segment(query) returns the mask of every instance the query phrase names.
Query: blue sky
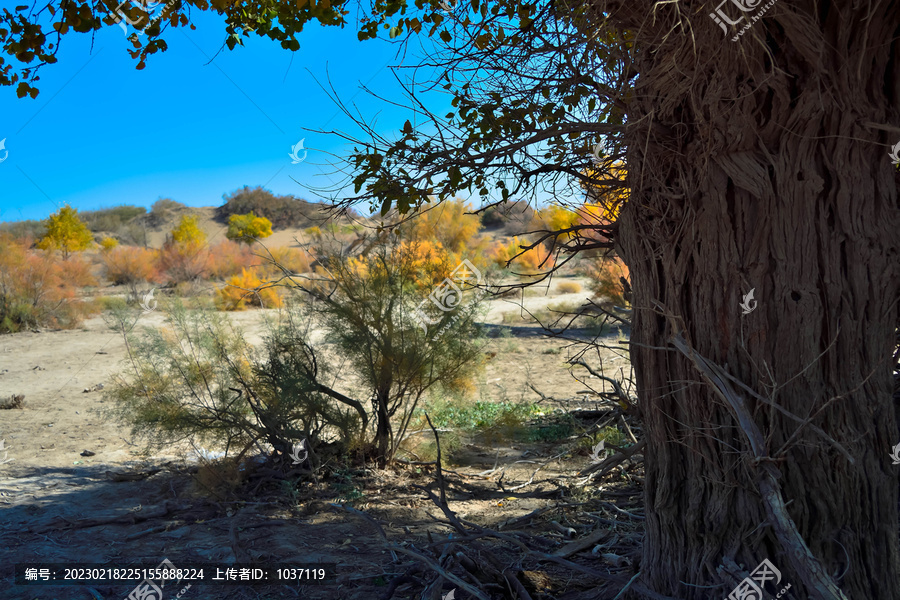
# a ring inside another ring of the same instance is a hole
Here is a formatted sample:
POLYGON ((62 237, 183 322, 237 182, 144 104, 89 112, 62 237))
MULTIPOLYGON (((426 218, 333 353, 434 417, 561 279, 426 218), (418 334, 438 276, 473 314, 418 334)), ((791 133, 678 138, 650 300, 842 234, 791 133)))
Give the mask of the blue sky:
MULTIPOLYGON (((44 218, 66 203, 83 211, 129 203, 148 207, 162 196, 193 206, 218 206, 224 194, 246 185, 262 185, 275 192, 315 200, 320 199, 308 187, 325 188, 341 181, 334 156, 346 156, 352 147, 336 136, 311 132, 304 129, 330 129, 360 134, 353 122, 342 114, 320 85, 333 85, 342 100, 351 103, 385 135, 398 129, 409 115, 370 96, 359 88, 364 83, 380 95, 401 101, 401 89, 389 67, 404 63, 395 56, 398 45, 379 40, 359 43, 353 26, 342 29, 310 25, 299 38, 301 49, 294 53, 282 49, 279 43, 254 36, 232 51, 222 49, 225 34, 222 17, 195 11, 191 19, 198 29, 179 28, 165 32, 169 50, 150 57, 145 70, 137 71, 121 27, 109 26, 92 36, 73 33, 64 38, 59 63, 42 69, 38 99, 17 99, 14 88, 0 88, 0 140, 6 138, 7 159, 0 164, 0 221, 44 218), (301 164, 292 164, 289 152, 303 138, 308 154, 301 164)), ((450 97, 431 95, 430 107, 440 114, 447 112, 450 97)), ((413 55, 405 63, 414 64, 413 55)))

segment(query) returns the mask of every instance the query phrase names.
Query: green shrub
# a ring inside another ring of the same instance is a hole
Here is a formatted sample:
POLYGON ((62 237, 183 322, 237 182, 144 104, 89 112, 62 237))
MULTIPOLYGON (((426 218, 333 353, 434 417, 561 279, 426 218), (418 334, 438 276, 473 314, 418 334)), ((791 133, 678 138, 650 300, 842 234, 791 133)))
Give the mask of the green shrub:
MULTIPOLYGON (((131 425, 133 433, 153 447, 163 447, 185 439, 209 447, 226 447, 239 456, 261 441, 270 444, 282 455, 289 455, 294 443, 306 439, 311 459, 315 462, 315 451, 326 437, 335 437, 349 447, 359 430, 359 419, 351 409, 323 391, 319 381, 327 377, 322 358, 316 356, 303 334, 307 329, 296 321, 298 314, 286 312, 279 324, 269 323, 263 348, 257 351, 247 342, 242 332, 220 314, 208 311, 188 311, 175 303, 168 314, 170 327, 164 330, 146 328, 142 336, 127 334, 130 362, 126 373, 115 378, 105 395, 113 404, 112 413, 131 425)), ((116 316, 121 332, 130 331, 129 317, 122 312, 116 316)))

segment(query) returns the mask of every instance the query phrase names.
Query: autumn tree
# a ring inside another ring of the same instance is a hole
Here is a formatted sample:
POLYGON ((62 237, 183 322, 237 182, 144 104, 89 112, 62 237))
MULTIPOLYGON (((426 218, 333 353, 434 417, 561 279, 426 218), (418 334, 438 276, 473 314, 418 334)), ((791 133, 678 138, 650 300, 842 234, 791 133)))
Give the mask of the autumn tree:
MULTIPOLYGON (((544 195, 573 198, 582 182, 617 187, 612 168, 625 161, 629 193, 614 223, 575 225, 585 234, 557 242, 564 254, 615 246, 627 264, 633 284, 632 352, 646 437, 645 530, 640 574, 628 593, 696 600, 724 596, 764 558, 776 563, 797 598, 900 600, 897 471, 888 454, 898 435, 892 373, 900 306, 900 180, 887 155, 900 133, 900 13, 896 0, 707 3, 699 0, 672 2, 474 0, 441 10, 438 1, 376 4, 359 22, 359 39, 374 38, 385 25, 393 38, 413 32, 434 41, 428 61, 452 99, 452 111, 432 116, 417 104, 417 127, 406 121, 392 140, 365 125, 350 162, 354 194, 347 202, 368 202, 385 216, 394 207, 404 214, 429 201, 473 193, 490 203, 544 195), (748 314, 738 306, 751 289, 759 301, 748 314)), ((101 12, 60 10, 0 15, 2 50, 15 62, 0 70, 0 84, 17 85, 19 96, 36 95, 37 66, 56 62, 58 36, 34 35, 38 18, 53 19, 60 34, 112 26, 112 18, 101 12)), ((210 9, 224 16, 230 49, 254 31, 296 51, 305 22, 344 26, 351 5, 341 0, 314 6, 220 3, 210 9)), ((165 48, 164 27, 187 26, 190 3, 181 3, 147 27, 133 52, 141 69, 150 55, 165 48)))
POLYGON ((199 226, 199 218, 195 216, 183 215, 176 226, 170 233, 158 256, 159 269, 167 274, 170 280, 177 283, 192 281, 201 277, 207 270, 207 265, 209 254, 206 245, 206 235, 199 226))
POLYGON ((225 236, 229 239, 245 243, 249 245, 256 241, 270 236, 273 234, 271 221, 263 217, 258 217, 252 212, 241 215, 234 214, 229 217, 229 226, 225 236))
POLYGON ((91 247, 93 243, 93 236, 84 222, 79 218, 77 209, 65 205, 56 212, 49 216, 45 223, 47 234, 38 242, 37 247, 46 250, 58 250, 62 252, 63 258, 67 260, 72 252, 77 252, 85 250, 91 247))
POLYGON ((338 348, 362 383, 361 395, 370 395, 374 416, 373 458, 382 469, 390 462, 421 399, 430 390, 440 388, 452 392, 468 389, 482 357, 474 325, 480 298, 462 278, 473 278, 477 275, 451 266, 444 251, 426 242, 403 243, 396 239, 391 242, 378 244, 368 255, 349 259, 335 255, 320 258, 328 267, 316 277, 287 277, 284 281, 315 299, 309 308, 326 332, 327 339, 338 348), (455 282, 451 287, 436 287, 448 279, 455 282))
POLYGON ((438 241, 449 253, 460 254, 479 245, 480 217, 470 205, 458 199, 441 202, 428 202, 419 207, 414 217, 407 219, 399 229, 404 239, 420 241, 438 241))

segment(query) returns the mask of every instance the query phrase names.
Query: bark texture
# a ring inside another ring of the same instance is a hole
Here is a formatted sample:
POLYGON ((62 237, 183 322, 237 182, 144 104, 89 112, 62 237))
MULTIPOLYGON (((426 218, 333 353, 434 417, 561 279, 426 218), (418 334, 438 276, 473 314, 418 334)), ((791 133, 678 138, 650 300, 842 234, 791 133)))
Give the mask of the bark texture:
POLYGON ((629 101, 628 160, 631 197, 620 218, 620 250, 631 271, 634 298, 633 357, 648 435, 646 492, 647 516, 642 574, 655 592, 689 600, 728 597, 737 581, 721 566, 736 563, 747 573, 767 558, 783 573, 781 582, 766 589, 772 597, 789 582, 794 598, 840 598, 841 592, 823 591, 800 566, 807 560, 763 499, 781 495, 788 515, 825 579, 833 581, 847 598, 900 600, 900 552, 898 548, 898 469, 888 455, 898 439, 893 400, 892 352, 900 316, 900 209, 897 172, 887 153, 900 138, 900 3, 891 1, 847 2, 780 0, 734 43, 709 16, 718 3, 601 3, 613 21, 635 33, 636 91, 629 101), (687 348, 719 368, 742 401, 762 440, 760 461, 734 409, 674 341, 680 334, 687 348), (745 315, 739 303, 754 288, 757 308, 745 315))

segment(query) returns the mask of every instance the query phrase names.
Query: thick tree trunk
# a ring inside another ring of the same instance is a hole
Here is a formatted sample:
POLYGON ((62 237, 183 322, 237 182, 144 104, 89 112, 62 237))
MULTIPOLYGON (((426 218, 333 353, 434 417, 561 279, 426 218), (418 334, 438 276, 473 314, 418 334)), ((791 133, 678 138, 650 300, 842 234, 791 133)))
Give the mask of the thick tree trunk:
POLYGON ((900 600, 900 552, 898 548, 898 469, 888 456, 898 437, 892 394, 891 356, 900 314, 900 210, 897 173, 888 160, 889 147, 900 140, 900 50, 900 7, 897 2, 843 3, 781 0, 734 43, 709 17, 716 3, 685 2, 643 6, 643 16, 631 4, 607 5, 611 15, 636 33, 638 80, 629 108, 628 165, 632 196, 620 219, 621 252, 631 272, 634 295, 633 357, 648 440, 646 455, 646 533, 641 570, 648 585, 660 593, 688 600, 728 597, 735 585, 719 568, 733 559, 750 573, 766 558, 783 573, 779 585, 768 584, 766 598, 790 583, 793 598, 833 598, 811 586, 794 542, 780 537, 759 490, 766 471, 772 468, 789 517, 823 571, 851 599, 900 600), (764 440, 761 450, 775 460, 756 461, 734 410, 671 341, 680 333, 695 352, 751 388, 751 392, 732 382, 764 440), (745 315, 739 303, 752 288, 758 306, 745 315), (804 427, 772 404, 808 423, 804 427))

